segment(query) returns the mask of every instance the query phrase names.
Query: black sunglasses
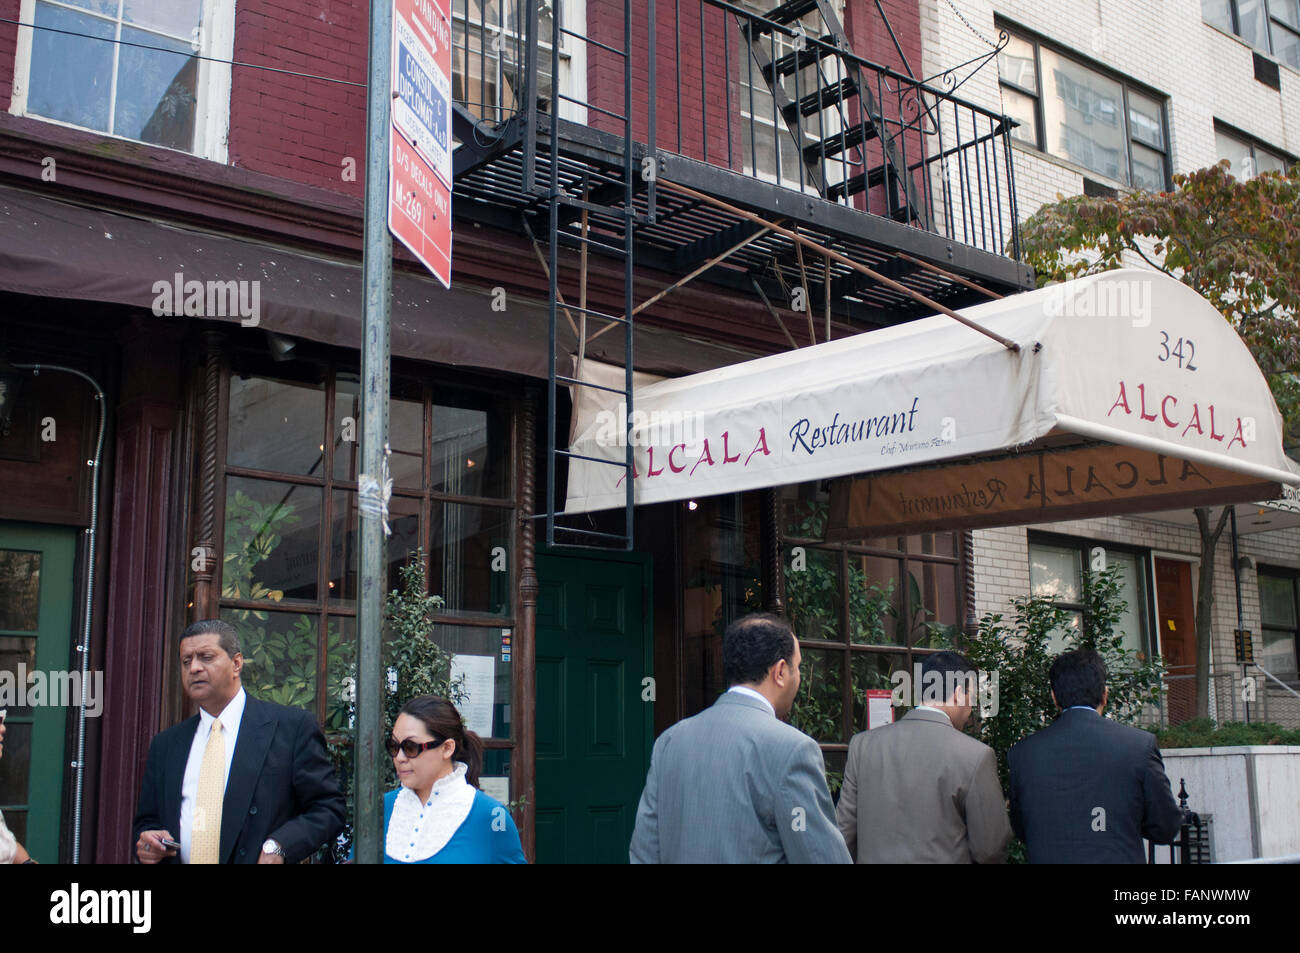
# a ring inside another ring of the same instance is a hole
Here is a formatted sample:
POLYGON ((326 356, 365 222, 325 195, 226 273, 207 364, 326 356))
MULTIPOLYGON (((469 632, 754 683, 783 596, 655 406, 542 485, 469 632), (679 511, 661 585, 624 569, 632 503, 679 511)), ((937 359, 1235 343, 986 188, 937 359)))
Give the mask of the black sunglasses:
POLYGON ((390 756, 395 758, 399 749, 409 759, 414 759, 428 749, 438 747, 445 743, 445 739, 421 743, 410 739, 399 742, 391 737, 386 739, 385 746, 390 756))

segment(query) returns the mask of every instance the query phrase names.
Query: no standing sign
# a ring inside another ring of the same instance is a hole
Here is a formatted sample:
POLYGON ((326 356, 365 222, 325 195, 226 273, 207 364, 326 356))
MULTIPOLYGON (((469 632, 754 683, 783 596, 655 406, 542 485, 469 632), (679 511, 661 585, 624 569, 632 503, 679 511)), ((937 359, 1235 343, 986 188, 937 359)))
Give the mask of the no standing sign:
POLYGON ((450 124, 451 26, 447 0, 394 0, 393 61, 390 149, 390 182, 388 223, 391 231, 448 289, 451 283, 451 163, 450 124))

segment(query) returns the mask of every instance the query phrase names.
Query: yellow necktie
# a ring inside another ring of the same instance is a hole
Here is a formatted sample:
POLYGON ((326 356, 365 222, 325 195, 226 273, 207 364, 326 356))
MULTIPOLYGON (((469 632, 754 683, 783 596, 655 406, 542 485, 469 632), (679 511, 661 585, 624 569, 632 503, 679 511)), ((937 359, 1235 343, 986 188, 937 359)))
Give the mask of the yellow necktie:
POLYGON ((221 722, 214 719, 201 764, 197 797, 193 821, 190 857, 190 864, 217 864, 219 859, 221 824, 225 782, 225 746, 221 722))

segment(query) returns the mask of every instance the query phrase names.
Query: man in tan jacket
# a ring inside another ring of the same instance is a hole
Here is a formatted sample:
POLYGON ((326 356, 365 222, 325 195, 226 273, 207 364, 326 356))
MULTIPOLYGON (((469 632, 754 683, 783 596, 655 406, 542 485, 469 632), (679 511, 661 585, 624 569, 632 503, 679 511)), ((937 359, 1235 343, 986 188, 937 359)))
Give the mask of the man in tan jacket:
POLYGON ((961 732, 971 715, 977 675, 973 664, 961 654, 945 651, 928 656, 922 667, 922 686, 932 686, 937 672, 943 689, 922 697, 933 704, 919 704, 896 723, 855 735, 851 741, 837 812, 838 825, 852 856, 859 863, 1002 863, 1012 834, 992 749, 961 732))

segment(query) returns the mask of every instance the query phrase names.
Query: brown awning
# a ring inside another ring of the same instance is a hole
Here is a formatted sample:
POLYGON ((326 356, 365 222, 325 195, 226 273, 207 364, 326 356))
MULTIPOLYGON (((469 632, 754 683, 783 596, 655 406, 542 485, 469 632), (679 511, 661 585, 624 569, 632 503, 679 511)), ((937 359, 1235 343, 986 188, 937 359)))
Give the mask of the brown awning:
MULTIPOLYGON (((0 290, 30 295, 123 304, 153 310, 156 282, 174 283, 179 273, 183 282, 258 282, 258 328, 354 350, 361 348, 363 285, 360 262, 319 257, 308 252, 183 228, 153 220, 76 205, 12 188, 0 188, 0 290)), ((545 302, 510 293, 504 310, 494 310, 492 291, 458 284, 446 291, 431 277, 394 272, 391 344, 395 356, 447 365, 501 370, 534 378, 547 377, 548 314, 545 302)), ((747 360, 753 354, 651 328, 638 327, 635 347, 638 369, 672 376, 747 360)), ((593 357, 622 362, 622 336, 610 333, 587 349, 593 357)), ((240 315, 203 314, 204 318, 239 323, 240 315)))

